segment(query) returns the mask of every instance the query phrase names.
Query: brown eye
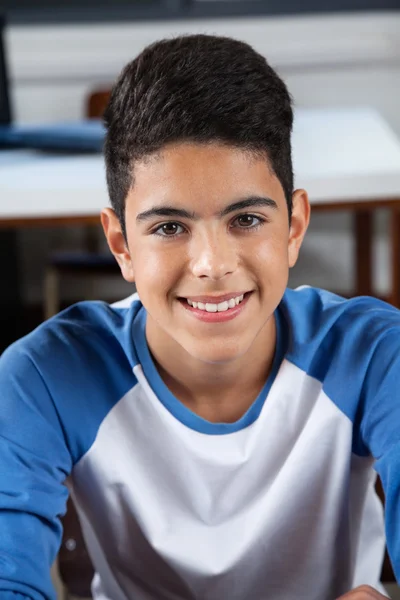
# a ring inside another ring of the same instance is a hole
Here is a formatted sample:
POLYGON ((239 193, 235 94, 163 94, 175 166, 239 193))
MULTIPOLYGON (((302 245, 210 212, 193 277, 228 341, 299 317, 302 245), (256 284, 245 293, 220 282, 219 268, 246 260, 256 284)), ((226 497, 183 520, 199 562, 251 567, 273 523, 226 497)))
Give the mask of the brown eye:
POLYGON ((167 235, 175 235, 177 232, 178 228, 177 224, 173 223, 168 223, 164 225, 163 224, 162 229, 163 233, 167 235))
POLYGON ((253 215, 247 214, 242 214, 244 215, 239 215, 235 220, 236 223, 239 228, 251 228, 256 226, 261 223, 261 219, 253 215))
POLYGON ((163 237, 172 237, 179 234, 183 232, 183 228, 180 224, 173 222, 168 222, 161 225, 156 229, 154 233, 163 237))

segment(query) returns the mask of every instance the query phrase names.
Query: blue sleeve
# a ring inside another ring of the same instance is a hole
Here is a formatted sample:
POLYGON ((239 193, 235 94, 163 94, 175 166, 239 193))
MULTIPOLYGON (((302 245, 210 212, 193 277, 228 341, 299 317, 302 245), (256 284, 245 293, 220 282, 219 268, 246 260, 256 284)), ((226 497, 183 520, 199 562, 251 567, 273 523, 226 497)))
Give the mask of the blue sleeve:
POLYGON ((19 342, 7 350, 0 358, 0 398, 1 402, 0 421, 0 600, 20 600, 29 598, 33 600, 54 599, 55 595, 50 576, 50 569, 61 543, 62 529, 59 517, 64 514, 68 495, 64 482, 73 466, 60 419, 45 382, 39 372, 31 355, 24 350, 24 345, 19 342))
POLYGON ((363 415, 361 421, 361 434, 366 445, 376 460, 375 467, 381 479, 385 495, 385 518, 387 545, 397 582, 400 582, 400 329, 396 328, 382 339, 377 345, 366 376, 363 393, 360 398, 363 415))

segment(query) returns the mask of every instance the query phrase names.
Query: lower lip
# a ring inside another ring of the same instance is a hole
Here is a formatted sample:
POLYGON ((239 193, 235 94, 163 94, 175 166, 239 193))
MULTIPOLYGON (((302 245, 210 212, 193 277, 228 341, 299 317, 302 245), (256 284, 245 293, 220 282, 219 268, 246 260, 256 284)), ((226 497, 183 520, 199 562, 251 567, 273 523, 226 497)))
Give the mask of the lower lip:
POLYGON ((241 303, 236 306, 225 311, 219 312, 209 312, 195 308, 189 305, 186 300, 181 300, 180 302, 184 308, 188 311, 195 317, 200 320, 204 322, 211 323, 220 323, 228 321, 233 319, 237 317, 244 309, 246 305, 251 294, 247 293, 241 303))

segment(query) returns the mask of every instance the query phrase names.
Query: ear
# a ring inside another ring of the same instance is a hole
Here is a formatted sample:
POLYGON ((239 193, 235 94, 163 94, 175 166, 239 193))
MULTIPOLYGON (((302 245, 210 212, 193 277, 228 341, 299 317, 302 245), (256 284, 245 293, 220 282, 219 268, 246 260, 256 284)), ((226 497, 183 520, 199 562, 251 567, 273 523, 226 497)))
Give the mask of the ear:
POLYGON ((288 253, 289 267, 293 267, 297 261, 301 245, 308 227, 310 216, 310 206, 307 193, 304 189, 299 189, 294 191, 292 198, 292 213, 289 237, 288 253))
POLYGON ((124 237, 118 217, 111 208, 104 208, 101 213, 101 221, 108 245, 112 253, 120 266, 121 272, 125 280, 132 283, 134 282, 134 273, 132 261, 128 247, 124 237))

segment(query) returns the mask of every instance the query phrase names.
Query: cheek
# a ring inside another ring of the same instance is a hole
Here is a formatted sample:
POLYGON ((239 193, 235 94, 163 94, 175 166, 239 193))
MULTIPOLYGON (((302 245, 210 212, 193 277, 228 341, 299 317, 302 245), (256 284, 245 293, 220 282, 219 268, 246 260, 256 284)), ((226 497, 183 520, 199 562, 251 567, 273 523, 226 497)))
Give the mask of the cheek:
POLYGON ((258 271, 262 273, 266 277, 273 278, 275 275, 284 274, 288 267, 288 236, 281 233, 274 233, 272 232, 253 248, 251 255, 251 258, 258 271))
POLYGON ((283 235, 272 235, 265 238, 262 243, 258 244, 252 255, 252 266, 256 279, 256 284, 259 288, 260 298, 268 307, 268 312, 272 312, 279 303, 283 295, 288 284, 289 269, 288 258, 287 236, 283 235))
POLYGON ((155 248, 151 245, 143 243, 132 250, 132 262, 134 270, 136 287, 140 296, 143 301, 148 298, 152 304, 159 297, 167 295, 176 285, 182 273, 182 253, 179 259, 178 253, 164 247, 160 244, 155 248))

